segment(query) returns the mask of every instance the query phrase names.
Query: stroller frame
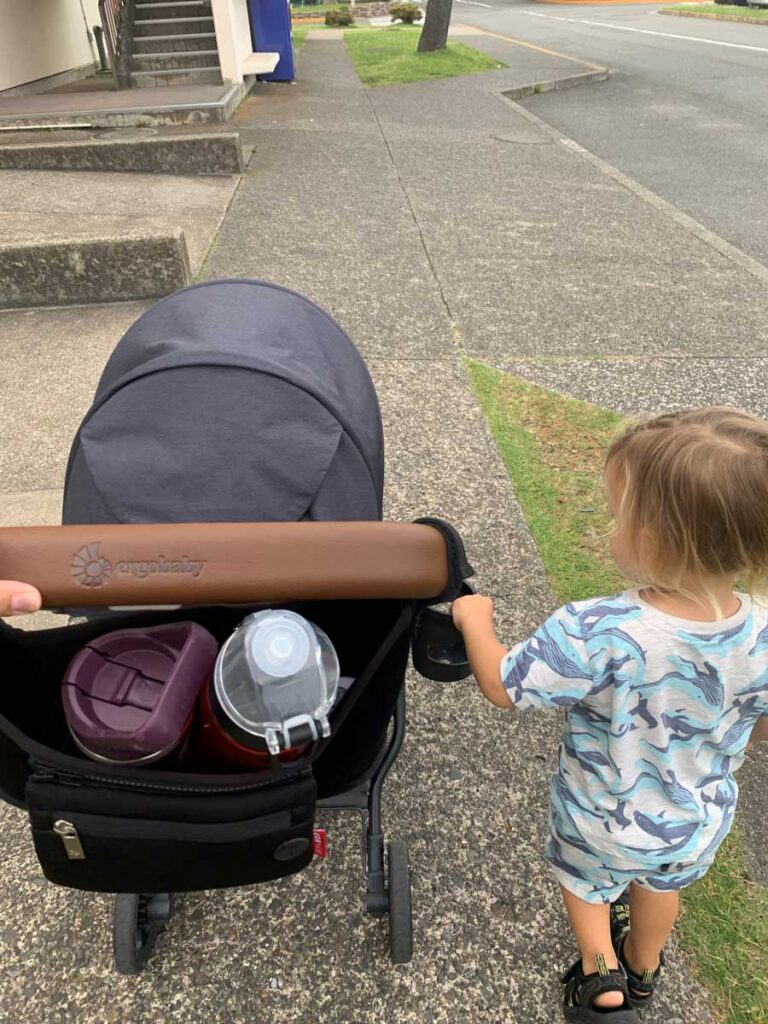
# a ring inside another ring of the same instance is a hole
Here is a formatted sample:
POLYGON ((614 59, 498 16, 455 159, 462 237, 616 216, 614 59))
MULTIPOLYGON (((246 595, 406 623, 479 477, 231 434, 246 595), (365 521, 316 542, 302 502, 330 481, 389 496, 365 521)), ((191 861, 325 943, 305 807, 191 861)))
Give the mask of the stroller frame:
MULTIPOLYGON (((411 872, 406 842, 389 841, 385 868, 385 838, 382 828, 382 794, 384 783, 402 748, 406 732, 406 707, 405 684, 403 679, 393 713, 391 733, 369 772, 345 792, 317 800, 317 809, 323 811, 357 811, 366 817, 366 835, 363 853, 366 881, 365 912, 376 918, 389 917, 389 955, 393 963, 402 964, 411 961, 413 950, 411 872)), ((158 936, 166 929, 174 913, 175 902, 174 893, 122 894, 116 895, 113 920, 113 950, 115 966, 120 974, 136 975, 144 969, 154 950, 158 936)))

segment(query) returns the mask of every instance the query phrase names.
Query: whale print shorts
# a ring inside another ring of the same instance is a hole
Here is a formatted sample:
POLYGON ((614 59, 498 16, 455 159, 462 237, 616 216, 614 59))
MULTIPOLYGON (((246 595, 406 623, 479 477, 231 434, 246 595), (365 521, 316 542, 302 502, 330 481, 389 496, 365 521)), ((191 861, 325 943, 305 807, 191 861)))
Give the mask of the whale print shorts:
POLYGON ((648 890, 662 892, 683 889, 705 875, 712 863, 712 859, 686 864, 673 861, 652 867, 641 866, 629 859, 597 851, 588 851, 565 841, 562 837, 550 834, 546 842, 545 855, 557 879, 565 889, 587 903, 608 904, 615 902, 632 882, 648 890))

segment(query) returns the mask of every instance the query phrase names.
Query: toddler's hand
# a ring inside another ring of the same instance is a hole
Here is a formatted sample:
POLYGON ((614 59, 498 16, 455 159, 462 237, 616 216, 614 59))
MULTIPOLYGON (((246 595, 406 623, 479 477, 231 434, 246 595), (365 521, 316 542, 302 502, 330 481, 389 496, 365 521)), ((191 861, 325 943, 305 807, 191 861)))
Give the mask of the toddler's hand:
POLYGON ((468 595, 457 599, 451 606, 451 610, 453 621, 458 630, 463 633, 467 627, 467 624, 473 621, 480 621, 491 625, 493 621, 493 602, 491 598, 479 595, 468 595))

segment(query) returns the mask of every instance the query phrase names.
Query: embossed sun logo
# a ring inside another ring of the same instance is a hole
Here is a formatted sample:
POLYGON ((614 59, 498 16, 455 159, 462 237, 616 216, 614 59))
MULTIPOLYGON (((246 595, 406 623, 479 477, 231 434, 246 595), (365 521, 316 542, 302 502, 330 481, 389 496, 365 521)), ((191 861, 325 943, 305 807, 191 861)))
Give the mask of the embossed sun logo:
POLYGON ((91 545, 85 545, 75 553, 71 566, 72 574, 77 582, 86 587, 93 588, 104 586, 112 576, 112 564, 105 558, 99 554, 99 542, 91 545))

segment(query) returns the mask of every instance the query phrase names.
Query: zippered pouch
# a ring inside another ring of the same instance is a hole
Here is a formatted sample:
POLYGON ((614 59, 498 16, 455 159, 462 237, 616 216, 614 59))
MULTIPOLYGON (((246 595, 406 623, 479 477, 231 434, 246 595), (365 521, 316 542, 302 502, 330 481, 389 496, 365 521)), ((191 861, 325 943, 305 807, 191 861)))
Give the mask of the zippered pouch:
POLYGON ((312 835, 317 787, 309 769, 270 783, 211 787, 177 782, 167 787, 138 780, 124 781, 90 772, 64 773, 46 764, 34 763, 26 794, 35 849, 46 877, 53 882, 75 888, 107 892, 167 892, 243 885, 271 880, 303 869, 312 858, 312 835))

